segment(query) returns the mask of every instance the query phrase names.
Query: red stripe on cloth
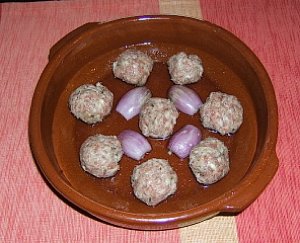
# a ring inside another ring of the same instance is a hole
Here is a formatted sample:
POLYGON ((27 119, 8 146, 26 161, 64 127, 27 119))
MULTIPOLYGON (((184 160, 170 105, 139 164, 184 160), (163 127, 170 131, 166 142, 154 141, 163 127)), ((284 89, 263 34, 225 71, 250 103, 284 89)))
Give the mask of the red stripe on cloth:
POLYGON ((237 0, 233 1, 211 0, 201 0, 202 12, 205 19, 222 26, 240 37, 258 56, 266 68, 272 80, 275 89, 279 111, 279 136, 277 146, 277 152, 280 162, 279 170, 274 179, 260 197, 247 209, 237 217, 239 240, 243 242, 300 242, 300 200, 300 161, 299 150, 300 138, 299 134, 300 130, 300 95, 300 87, 299 83, 300 77, 300 33, 299 29, 300 17, 300 6, 299 1, 295 0, 270 1, 266 0, 254 1, 237 0))
POLYGON ((158 1, 137 1, 121 1, 69 1, 34 3, 3 4, 0 28, 0 111, 0 142, 1 146, 0 155, 0 183, 1 187, 0 200, 0 242, 108 242, 112 243, 127 242, 179 242, 179 230, 156 232, 145 232, 122 229, 102 223, 75 210, 54 194, 43 180, 36 167, 29 148, 28 139, 28 121, 29 111, 32 95, 40 75, 48 60, 49 48, 68 32, 87 22, 104 21, 132 15, 151 14, 159 14, 158 1))

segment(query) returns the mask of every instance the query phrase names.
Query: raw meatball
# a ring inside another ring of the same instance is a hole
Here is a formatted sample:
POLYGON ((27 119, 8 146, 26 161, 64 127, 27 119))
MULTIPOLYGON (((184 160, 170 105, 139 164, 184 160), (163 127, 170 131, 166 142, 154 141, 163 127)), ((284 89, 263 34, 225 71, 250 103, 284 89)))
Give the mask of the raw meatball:
POLYGON ((172 81, 176 84, 182 85, 197 82, 201 77, 203 73, 203 68, 201 59, 196 55, 188 55, 183 52, 181 52, 177 54, 172 56, 167 62, 169 71, 171 78, 172 81))
POLYGON ((94 124, 103 120, 104 117, 108 115, 111 111, 113 103, 113 93, 99 82, 95 85, 91 84, 85 84, 77 88, 71 95, 69 99, 69 105, 71 112, 76 118, 80 119, 84 122, 90 124, 94 124))
POLYGON ((211 92, 204 105, 200 109, 200 114, 202 123, 204 127, 211 129, 218 132, 222 135, 228 135, 232 133, 236 132, 241 125, 243 121, 243 109, 238 99, 234 96, 219 92, 211 92))
POLYGON ((107 136, 99 134, 90 137, 86 139, 84 143, 81 145, 80 152, 80 157, 81 167, 87 172, 97 177, 102 178, 110 177, 116 174, 119 169, 119 161, 121 160, 123 153, 120 141, 118 140, 116 136, 107 136))
POLYGON ((130 84, 135 84, 133 85, 141 86, 145 84, 149 75, 152 70, 153 66, 153 60, 149 56, 142 52, 137 50, 132 49, 128 49, 121 54, 113 64, 113 72, 116 77, 130 84))
POLYGON ((139 126, 144 136, 149 137, 165 139, 171 135, 177 119, 179 114, 175 106, 171 100, 162 98, 155 97, 147 100, 145 104, 144 104, 140 113, 139 126))
POLYGON ((216 182, 224 177, 229 171, 229 159, 228 150, 226 146, 225 146, 223 142, 215 138, 210 137, 203 140, 197 145, 193 148, 190 154, 189 159, 189 165, 198 182, 202 184, 211 184, 216 182))
POLYGON ((131 177, 132 186, 136 197, 145 203, 150 206, 154 206, 164 200, 169 196, 175 193, 177 189, 177 176, 175 172, 169 164, 167 160, 153 158, 135 167, 133 173, 131 177))

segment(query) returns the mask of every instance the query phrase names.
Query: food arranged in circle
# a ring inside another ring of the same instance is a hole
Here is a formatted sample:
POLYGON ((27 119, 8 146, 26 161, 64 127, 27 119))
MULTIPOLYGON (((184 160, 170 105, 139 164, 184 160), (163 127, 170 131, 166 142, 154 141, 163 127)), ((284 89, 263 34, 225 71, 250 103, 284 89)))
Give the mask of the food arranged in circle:
POLYGON ((235 96, 219 92, 211 92, 209 96, 204 104, 200 109, 200 113, 202 124, 205 128, 211 129, 223 135, 228 135, 236 132, 242 123, 243 121, 243 110, 242 106, 239 101, 235 96))
POLYGON ((113 104, 113 93, 109 89, 98 82, 96 85, 90 84, 85 84, 77 88, 71 95, 69 99, 69 105, 71 113, 77 118, 88 124, 94 124, 103 120, 106 115, 110 114, 113 104))
POLYGON ((80 157, 81 167, 87 172, 99 178, 103 178, 110 177, 116 174, 120 167, 118 162, 121 160, 123 153, 122 147, 120 142, 116 136, 107 136, 100 134, 88 137, 81 146, 80 151, 80 157))
POLYGON ((140 51, 133 49, 128 49, 121 54, 113 64, 113 72, 116 77, 122 80, 127 83, 139 86, 144 86, 152 70, 154 61, 146 54, 140 51))
POLYGON ((170 76, 171 76, 171 80, 176 84, 182 85, 194 83, 198 81, 202 76, 203 72, 203 68, 201 59, 196 55, 188 55, 183 52, 181 52, 177 54, 172 56, 167 62, 170 76))
MULTIPOLYGON (((144 86, 153 68, 154 62, 146 53, 135 49, 128 49, 120 54, 112 65, 112 71, 115 77, 131 85, 137 86, 125 93, 118 101, 115 110, 124 117, 124 122, 130 121, 133 117, 138 116, 138 126, 136 127, 140 132, 128 129, 116 134, 105 135, 99 134, 88 137, 81 146, 79 156, 82 169, 95 177, 104 178, 115 176, 120 169, 119 163, 123 155, 138 162, 131 175, 131 185, 135 197, 149 206, 155 206, 165 200, 171 195, 176 194, 178 177, 168 160, 160 158, 149 159, 145 162, 140 163, 146 154, 155 154, 155 147, 152 147, 149 139, 167 140, 166 154, 175 154, 179 160, 189 160, 186 164, 198 183, 206 186, 217 182, 223 178, 229 173, 230 167, 229 151, 225 144, 219 139, 212 137, 203 138, 200 130, 200 126, 211 132, 216 132, 222 136, 235 134, 243 122, 243 108, 236 96, 216 91, 210 93, 204 103, 198 93, 186 85, 198 82, 201 78, 204 72, 202 61, 197 55, 180 52, 170 57, 166 65, 169 71, 170 78, 174 83, 167 92, 167 98, 161 97, 153 97, 150 89, 144 86), (199 116, 199 127, 191 124, 186 124, 173 134, 176 123, 181 112, 189 116, 199 116)), ((95 84, 85 84, 79 87, 69 96, 69 107, 72 114, 85 123, 92 125, 101 121, 110 114, 113 106, 113 93, 99 82, 95 84)))
POLYGON ((164 200, 171 195, 174 194, 177 188, 177 182, 178 180, 176 172, 172 168, 167 160, 161 159, 153 158, 135 167, 132 174, 131 179, 132 186, 134 194, 136 197, 145 203, 150 206, 154 206, 164 200))
POLYGON ((192 149, 189 158, 189 165, 198 182, 207 185, 212 184, 218 181, 224 177, 229 171, 229 159, 228 150, 224 143, 216 138, 208 137, 202 141, 192 149))

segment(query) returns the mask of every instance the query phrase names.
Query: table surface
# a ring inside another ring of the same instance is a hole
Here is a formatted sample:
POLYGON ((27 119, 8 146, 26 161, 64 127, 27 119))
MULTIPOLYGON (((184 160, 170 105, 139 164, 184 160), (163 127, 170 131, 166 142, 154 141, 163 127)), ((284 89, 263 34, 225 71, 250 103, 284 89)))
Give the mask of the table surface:
POLYGON ((0 151, 0 242, 166 242, 300 242, 300 158, 299 153, 300 133, 300 97, 300 58, 300 2, 296 0, 262 0, 258 1, 246 0, 232 0, 228 1, 216 0, 152 0, 108 1, 88 0, 84 1, 64 1, 21 3, 0 3, 0 142, 3 147, 0 151), (207 20, 222 26, 235 34, 255 52, 269 73, 275 90, 279 112, 279 136, 276 150, 280 163, 278 172, 267 188, 253 204, 237 216, 219 216, 195 225, 175 230, 149 232, 129 230, 108 225, 79 212, 56 195, 43 180, 36 166, 31 153, 28 140, 28 118, 32 96, 40 75, 47 63, 49 48, 68 32, 87 22, 107 21, 123 17, 145 14, 173 14, 189 16, 207 20))

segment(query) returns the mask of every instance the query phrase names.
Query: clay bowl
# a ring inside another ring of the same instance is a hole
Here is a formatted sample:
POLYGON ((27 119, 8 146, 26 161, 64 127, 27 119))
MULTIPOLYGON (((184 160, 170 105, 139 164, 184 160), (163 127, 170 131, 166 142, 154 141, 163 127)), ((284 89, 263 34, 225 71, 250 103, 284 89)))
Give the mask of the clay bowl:
POLYGON ((126 228, 146 230, 158 230, 182 227, 196 223, 221 213, 239 213, 255 200, 271 180, 279 166, 275 150, 277 135, 277 106, 271 82, 263 66, 250 49, 231 33, 211 23, 190 18, 175 16, 143 16, 122 19, 106 23, 89 23, 73 31, 56 44, 50 51, 49 62, 39 80, 32 102, 29 131, 31 148, 37 164, 45 177, 55 189, 69 201, 90 214, 106 222, 126 228), (138 131, 138 116, 128 122, 115 111, 102 122, 94 126, 87 125, 72 116, 68 108, 68 97, 74 89, 83 84, 101 82, 114 93, 114 109, 121 96, 134 87, 113 77, 111 65, 119 54, 127 48, 134 48, 147 52, 156 62, 146 86, 150 88, 154 96, 167 97, 167 91, 172 86, 167 69, 166 62, 170 56, 180 51, 197 54, 202 58, 205 71, 202 79, 197 84, 187 85, 196 91, 204 101, 211 91, 220 91, 237 96, 244 109, 244 121, 237 133, 231 136, 221 136, 204 129, 199 120, 199 115, 189 116, 181 113, 176 124, 175 132, 188 122, 200 128, 204 138, 210 136, 217 137, 229 147, 231 161, 229 174, 222 180, 210 186, 204 186, 197 183, 188 165, 188 160, 180 160, 174 155, 169 155, 167 149, 168 140, 164 141, 149 139, 154 150, 138 163, 124 156, 120 162, 121 168, 116 176, 106 179, 98 179, 86 173, 81 169, 79 161, 79 147, 88 136, 100 133, 107 135, 117 135, 126 128, 138 131), (136 165, 154 157, 167 159, 178 175, 179 180, 177 193, 155 207, 149 207, 134 197, 130 183, 130 177, 133 169, 136 165))

